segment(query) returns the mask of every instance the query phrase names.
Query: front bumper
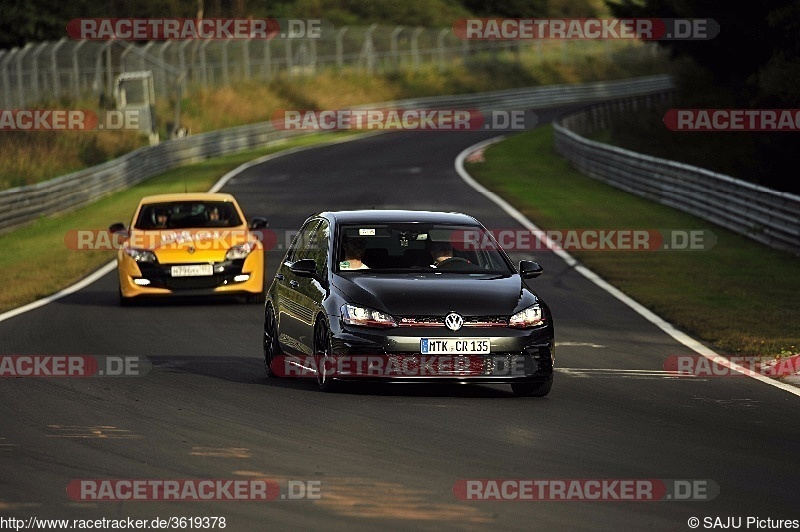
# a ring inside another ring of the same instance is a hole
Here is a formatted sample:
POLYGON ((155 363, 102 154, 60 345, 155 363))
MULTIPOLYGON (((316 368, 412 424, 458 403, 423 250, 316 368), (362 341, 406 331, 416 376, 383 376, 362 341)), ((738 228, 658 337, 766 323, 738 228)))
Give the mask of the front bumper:
POLYGON ((128 298, 140 296, 197 296, 218 295, 257 294, 263 291, 264 276, 263 253, 254 251, 244 259, 223 261, 213 263, 213 275, 190 277, 172 277, 171 270, 172 264, 148 263, 138 263, 126 255, 119 258, 118 267, 120 290, 123 297, 128 298), (143 281, 149 284, 143 285, 143 281))
POLYGON ((331 377, 340 380, 415 382, 431 382, 512 383, 541 383, 552 380, 554 361, 554 338, 552 325, 536 329, 517 329, 502 327, 453 331, 443 328, 408 328, 374 329, 338 325, 332 332, 332 364, 335 370, 331 377), (430 355, 421 353, 422 338, 488 338, 491 352, 487 354, 466 354, 430 355))

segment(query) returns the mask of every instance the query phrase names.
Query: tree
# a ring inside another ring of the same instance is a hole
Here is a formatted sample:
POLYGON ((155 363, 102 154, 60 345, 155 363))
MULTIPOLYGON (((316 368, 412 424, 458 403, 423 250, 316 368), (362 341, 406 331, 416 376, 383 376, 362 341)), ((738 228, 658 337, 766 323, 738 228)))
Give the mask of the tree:
MULTIPOLYGON (((711 75, 712 85, 694 96, 689 105, 696 105, 699 98, 706 107, 737 105, 744 108, 800 108, 800 24, 800 6, 796 0, 772 0, 765 2, 746 0, 606 0, 612 12, 616 17, 713 18, 719 23, 720 33, 715 39, 695 41, 659 41, 659 45, 666 47, 674 57, 687 57, 711 75)), ((797 193, 800 187, 794 175, 795 155, 800 149, 800 140, 797 133, 774 132, 749 134, 732 132, 722 134, 729 135, 729 157, 740 166, 739 175, 767 186, 797 193), (752 153, 752 159, 742 155, 743 151, 752 153)), ((678 78, 679 93, 696 84, 696 79, 678 78)))
POLYGON ((745 0, 630 0, 614 1, 608 0, 608 6, 616 17, 701 18, 712 18, 720 25, 720 34, 711 40, 659 41, 659 45, 668 48, 674 57, 686 56, 710 72, 717 83, 730 89, 744 105, 757 98, 766 87, 759 82, 762 71, 771 64, 767 72, 763 72, 765 84, 775 87, 776 92, 782 92, 780 78, 789 73, 787 62, 797 61, 800 38, 800 9, 795 0, 772 0, 768 2, 745 0))
POLYGON ((0 29, 0 49, 23 45, 28 42, 58 39, 64 36, 66 23, 69 19, 66 7, 67 3, 57 2, 38 5, 33 2, 18 2, 14 0, 0 0, 0 8, 3 14, 0 29))

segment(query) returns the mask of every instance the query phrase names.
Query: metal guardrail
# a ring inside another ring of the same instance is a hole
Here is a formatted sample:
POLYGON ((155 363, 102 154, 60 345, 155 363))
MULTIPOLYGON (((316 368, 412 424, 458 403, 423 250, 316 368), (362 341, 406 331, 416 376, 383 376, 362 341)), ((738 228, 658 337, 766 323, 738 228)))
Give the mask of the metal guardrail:
POLYGON ((668 98, 668 94, 663 92, 642 97, 634 97, 592 105, 586 109, 560 117, 553 125, 555 149, 583 173, 629 192, 694 215, 772 247, 782 249, 800 255, 800 196, 778 191, 686 164, 642 154, 590 140, 584 137, 609 125, 615 114, 640 108, 648 108, 668 98))
POLYGON ((41 183, 0 192, 0 233, 25 224, 42 216, 68 211, 96 200, 112 192, 127 188, 157 174, 176 167, 218 156, 256 148, 269 142, 296 134, 295 132, 273 130, 270 124, 262 123, 217 131, 138 149, 111 161, 41 183))
MULTIPOLYGON (((144 147, 109 162, 69 174, 50 181, 0 192, 0 232, 7 231, 42 216, 69 210, 88 203, 112 192, 128 187, 169 169, 208 158, 255 148, 275 140, 303 132, 275 130, 269 121, 217 131, 164 142, 155 146, 144 147)), ((619 81, 537 87, 453 96, 422 98, 372 104, 363 107, 390 108, 466 108, 516 110, 601 100, 611 97, 629 96, 662 90, 671 84, 669 76, 652 76, 619 81)))
POLYGON ((578 84, 554 85, 497 91, 474 94, 432 97, 404 100, 400 102, 392 102, 397 107, 411 108, 429 106, 436 108, 468 108, 509 110, 543 108, 567 104, 643 95, 664 90, 671 87, 673 82, 669 75, 657 75, 618 81, 607 81, 578 84))

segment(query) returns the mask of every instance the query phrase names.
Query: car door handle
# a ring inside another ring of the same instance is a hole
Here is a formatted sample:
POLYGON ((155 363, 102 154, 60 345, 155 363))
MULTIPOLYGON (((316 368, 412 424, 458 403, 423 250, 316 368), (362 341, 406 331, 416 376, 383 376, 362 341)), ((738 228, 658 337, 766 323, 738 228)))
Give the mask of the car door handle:
POLYGON ((276 275, 276 279, 280 281, 286 280, 285 279, 285 275, 279 273, 277 274, 276 275))
POLYGON ((291 287, 296 288, 299 286, 299 282, 295 280, 291 280, 289 283, 291 287))

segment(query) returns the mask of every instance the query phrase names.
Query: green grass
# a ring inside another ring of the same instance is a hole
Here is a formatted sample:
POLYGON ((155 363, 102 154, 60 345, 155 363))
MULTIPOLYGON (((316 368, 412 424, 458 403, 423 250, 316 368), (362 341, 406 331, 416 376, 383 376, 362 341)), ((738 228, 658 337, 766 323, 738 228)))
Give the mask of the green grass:
POLYGON ((800 311, 795 296, 800 292, 800 258, 772 249, 690 215, 640 198, 580 174, 552 149, 552 128, 547 127, 516 135, 486 150, 486 162, 468 164, 468 171, 484 185, 496 191, 543 229, 604 229, 709 230, 717 236, 717 244, 708 251, 570 251, 583 263, 642 304, 678 327, 728 353, 750 354, 794 354, 800 345, 800 311))
MULTIPOLYGON (((104 230, 113 222, 128 223, 141 197, 151 194, 207 191, 225 173, 246 162, 261 156, 296 146, 306 145, 333 139, 329 134, 304 136, 263 148, 217 158, 167 171, 124 191, 118 192, 69 213, 41 218, 32 224, 0 236, 0 270, 3 289, 0 293, 0 312, 12 309, 63 289, 114 258, 115 251, 79 251, 68 249, 64 236, 71 230, 104 230)), ((265 213, 245 213, 251 216, 265 213)))
MULTIPOLYGON (((267 82, 260 80, 237 80, 236 85, 205 89, 190 84, 183 93, 181 104, 181 124, 189 129, 192 135, 250 123, 269 121, 276 111, 283 109, 338 109, 362 104, 418 97, 478 92, 517 87, 617 79, 666 72, 667 64, 663 58, 655 58, 642 47, 623 42, 608 44, 588 41, 583 43, 569 43, 567 55, 562 49, 565 43, 544 42, 538 51, 533 47, 523 48, 518 55, 510 51, 480 52, 463 60, 448 63, 442 71, 438 65, 426 63, 415 69, 409 67, 394 71, 367 73, 356 68, 326 69, 313 76, 293 77, 281 74, 267 82)), ((132 132, 93 131, 27 132, 0 132, 0 190, 44 181, 112 159, 147 143, 147 139, 132 132)), ((175 94, 157 98, 155 110, 158 129, 162 139, 168 137, 167 124, 174 120, 175 94)), ((59 108, 92 109, 97 107, 97 98, 87 96, 82 99, 39 102, 34 108, 59 108)))
MULTIPOLYGON (((269 83, 253 82, 208 90, 194 89, 184 95, 182 121, 194 134, 242 124, 269 120, 275 110, 301 108, 333 109, 372 102, 433 95, 483 91, 513 87, 622 78, 664 71, 665 63, 630 47, 584 46, 576 56, 565 58, 559 46, 547 46, 538 52, 531 48, 517 55, 511 52, 483 53, 468 58, 465 64, 451 64, 443 72, 433 65, 423 65, 420 69, 368 74, 351 69, 327 70, 315 76, 300 78, 276 78, 269 83)), ((113 221, 127 221, 141 196, 158 192, 207 190, 219 176, 241 163, 279 148, 271 148, 217 159, 171 171, 71 213, 43 218, 31 225, 0 237, 0 266, 3 272, 4 289, 0 294, 0 311, 8 310, 52 293, 71 284, 113 257, 113 253, 100 251, 69 251, 63 238, 69 229, 104 229, 113 221)), ((143 139, 113 132, 78 132, 68 139, 64 132, 50 135, 26 133, 0 135, 0 144, 10 149, 0 150, 0 189, 28 184, 57 177, 59 167, 71 171, 115 157, 141 144, 143 139)), ((162 126, 172 119, 173 103, 168 98, 159 100, 157 111, 158 123, 162 126)), ((63 101, 51 104, 60 107, 92 108, 93 100, 82 102, 63 101)), ((310 141, 303 139, 292 141, 289 145, 310 141)))
MULTIPOLYGON (((777 354, 795 352, 800 344, 800 314, 793 295, 800 292, 799 258, 766 247, 694 217, 629 194, 579 174, 552 150, 552 130, 548 127, 517 135, 487 149, 487 162, 468 165, 469 171, 480 181, 502 195, 543 229, 611 229, 704 230, 714 232, 718 243, 707 251, 630 251, 572 252, 576 257, 613 284, 678 327, 732 354, 777 354)), ((318 142, 330 136, 299 137, 283 144, 219 158, 165 172, 125 191, 121 191, 71 213, 42 218, 33 224, 0 237, 0 268, 4 289, 0 294, 0 311, 9 310, 64 288, 115 257, 113 251, 75 251, 68 249, 63 240, 69 229, 102 229, 116 221, 127 222, 141 196, 158 193, 208 190, 223 174, 248 160, 294 146, 318 142)))

